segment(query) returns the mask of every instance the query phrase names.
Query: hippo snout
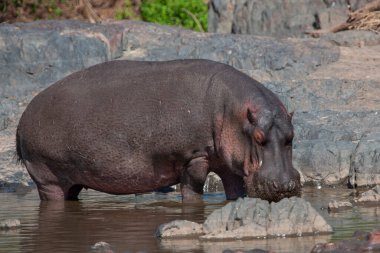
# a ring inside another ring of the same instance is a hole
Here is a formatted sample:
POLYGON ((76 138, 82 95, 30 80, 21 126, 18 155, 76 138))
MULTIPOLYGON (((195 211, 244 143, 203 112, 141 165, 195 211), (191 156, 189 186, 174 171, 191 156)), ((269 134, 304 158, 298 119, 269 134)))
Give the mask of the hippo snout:
POLYGON ((299 173, 296 170, 295 176, 291 178, 283 179, 285 178, 274 179, 262 176, 259 172, 253 175, 252 180, 251 189, 248 189, 247 194, 249 197, 253 197, 260 198, 272 202, 277 202, 284 198, 288 198, 294 196, 300 196, 301 190, 301 186, 299 173))

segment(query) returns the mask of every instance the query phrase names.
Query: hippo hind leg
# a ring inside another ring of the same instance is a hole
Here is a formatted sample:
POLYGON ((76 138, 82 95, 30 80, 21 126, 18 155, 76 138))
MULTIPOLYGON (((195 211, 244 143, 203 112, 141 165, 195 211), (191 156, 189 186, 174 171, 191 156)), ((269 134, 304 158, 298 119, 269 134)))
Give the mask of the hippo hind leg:
POLYGON ((61 180, 57 178, 47 165, 40 163, 36 163, 25 161, 25 165, 30 175, 36 184, 40 199, 43 200, 78 200, 78 195, 84 186, 77 184, 72 184, 66 183, 61 180))
POLYGON ((37 187, 39 194, 41 200, 78 200, 78 196, 83 187, 82 185, 74 185, 69 188, 68 189, 57 184, 38 184, 37 182, 37 187))

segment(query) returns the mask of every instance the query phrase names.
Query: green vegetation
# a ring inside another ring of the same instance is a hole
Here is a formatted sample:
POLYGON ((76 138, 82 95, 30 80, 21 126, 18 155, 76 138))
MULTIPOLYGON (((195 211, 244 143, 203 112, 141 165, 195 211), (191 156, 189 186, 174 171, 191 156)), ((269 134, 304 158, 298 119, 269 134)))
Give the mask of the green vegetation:
POLYGON ((133 9, 133 5, 131 0, 125 0, 125 7, 122 9, 116 10, 116 14, 115 18, 116 20, 129 19, 138 19, 137 15, 134 13, 133 9))
POLYGON ((0 0, 0 13, 6 13, 7 11, 14 12, 16 16, 18 16, 21 9, 27 10, 31 13, 29 14, 34 14, 36 13, 38 9, 43 9, 50 13, 51 18, 58 17, 63 15, 63 11, 58 5, 58 4, 65 3, 66 0, 57 0, 59 1, 53 0, 0 0))
MULTIPOLYGON (((113 18, 117 20, 132 19, 132 20, 141 19, 148 22, 152 22, 165 25, 172 25, 179 26, 198 31, 207 31, 207 18, 208 8, 207 4, 208 0, 142 0, 138 1, 128 0, 117 0, 112 4, 105 7, 95 5, 91 6, 91 0, 87 0, 91 7, 83 6, 83 1, 73 0, 0 0, 0 23, 5 22, 27 22, 35 20, 52 19, 74 19, 89 20, 87 8, 91 10, 97 15, 103 19, 113 18)), ((102 0, 105 4, 108 0, 102 0)))
POLYGON ((157 23, 165 25, 172 25, 181 26, 198 31, 207 31, 207 15, 208 9, 207 5, 204 0, 144 0, 141 5, 140 9, 142 18, 145 21, 157 23))

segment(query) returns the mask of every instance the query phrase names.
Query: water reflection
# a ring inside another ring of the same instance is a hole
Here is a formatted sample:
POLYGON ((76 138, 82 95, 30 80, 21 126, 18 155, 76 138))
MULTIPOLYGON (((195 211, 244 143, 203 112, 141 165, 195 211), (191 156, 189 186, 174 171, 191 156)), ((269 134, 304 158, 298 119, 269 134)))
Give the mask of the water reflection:
POLYGON ((322 242, 326 242, 330 240, 330 235, 323 235, 319 236, 298 237, 288 238, 279 238, 264 240, 233 241, 229 241, 205 242, 197 240, 161 240, 161 248, 170 252, 192 252, 196 251, 212 253, 220 253, 227 249, 234 250, 249 250, 257 248, 262 249, 270 250, 276 252, 310 252, 311 249, 310 246, 322 242))
POLYGON ((160 247, 154 237, 154 233, 157 226, 161 223, 169 222, 174 219, 193 219, 202 220, 204 216, 204 205, 187 207, 179 202, 171 201, 161 203, 141 204, 137 202, 126 202, 122 201, 118 202, 104 201, 101 199, 98 204, 94 200, 73 202, 69 201, 63 202, 41 202, 39 208, 38 223, 30 237, 22 241, 22 252, 91 252, 90 246, 99 241, 105 241, 109 243, 116 252, 135 252, 139 251, 148 252, 156 252, 160 247))
POLYGON ((214 210, 226 204, 223 193, 206 193, 203 204, 192 205, 182 204, 178 193, 162 194, 155 193, 141 195, 113 196, 93 191, 84 191, 81 195, 81 200, 76 202, 40 202, 36 191, 21 194, 13 193, 0 193, 0 219, 7 218, 17 218, 21 220, 22 225, 21 229, 5 232, 0 232, 0 252, 92 252, 91 247, 95 242, 104 241, 110 244, 115 252, 221 252, 226 249, 239 249, 248 250, 256 248, 271 250, 277 252, 309 252, 316 243, 321 243, 333 240, 350 238, 353 232, 358 229, 369 231, 380 222, 380 207, 363 207, 359 206, 343 212, 329 214, 326 208, 329 201, 333 199, 340 200, 352 200, 352 190, 342 189, 325 189, 305 188, 303 195, 327 220, 334 227, 335 233, 331 236, 327 235, 261 240, 215 242, 204 242, 196 240, 159 240, 155 238, 154 233, 159 224, 178 219, 185 219, 201 223, 214 210))

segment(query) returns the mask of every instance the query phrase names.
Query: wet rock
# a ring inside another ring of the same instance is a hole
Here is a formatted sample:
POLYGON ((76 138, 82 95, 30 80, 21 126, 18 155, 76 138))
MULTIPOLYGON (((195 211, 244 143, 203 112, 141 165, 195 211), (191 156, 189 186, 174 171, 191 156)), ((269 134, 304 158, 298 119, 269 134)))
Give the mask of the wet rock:
POLYGON ((204 192, 219 192, 224 190, 222 182, 219 176, 212 172, 208 174, 204 187, 204 192))
POLYGON ((0 230, 5 230, 16 229, 20 227, 21 225, 21 224, 20 220, 16 219, 5 219, 7 220, 0 221, 0 230))
POLYGON ((214 211, 206 220, 204 224, 204 231, 206 235, 201 237, 201 239, 209 240, 210 239, 237 239, 246 238, 269 237, 277 237, 293 235, 300 235, 328 232, 332 232, 332 228, 326 222, 315 210, 308 202, 300 198, 293 197, 288 199, 284 199, 277 203, 272 203, 259 199, 252 199, 250 198, 240 199, 235 202, 231 202, 221 209, 214 211))
POLYGON ((203 230, 202 225, 195 222, 193 222, 185 220, 176 220, 165 224, 161 224, 158 228, 156 232, 156 236, 160 238, 169 238, 188 237, 194 237, 203 234, 203 230))
POLYGON ((356 202, 361 203, 369 203, 376 204, 380 205, 380 185, 378 185, 373 188, 365 192, 361 193, 356 202))
POLYGON ((203 236, 201 225, 187 221, 175 221, 166 224, 160 225, 157 235, 160 237, 170 238, 190 236, 198 235, 201 240, 224 240, 228 239, 232 240, 254 238, 277 237, 282 237, 292 235, 298 235, 298 236, 310 234, 332 232, 332 228, 326 222, 315 210, 309 203, 300 198, 293 197, 289 199, 284 199, 277 203, 270 203, 264 200, 253 198, 246 198, 231 202, 222 208, 216 210, 211 214, 207 218, 203 225, 203 236))
POLYGON ((380 229, 376 229, 371 232, 366 232, 358 231, 354 233, 352 239, 348 240, 343 240, 336 242, 324 243, 320 243, 314 246, 311 253, 338 253, 361 252, 380 252, 380 229))
POLYGON ((331 212, 337 212, 345 209, 349 209, 353 207, 352 203, 351 203, 347 201, 338 201, 334 200, 330 202, 329 201, 328 207, 328 211, 331 212))
POLYGON ((101 241, 96 243, 92 246, 91 245, 91 249, 93 252, 108 253, 113 253, 114 251, 112 249, 110 244, 106 242, 101 241))

